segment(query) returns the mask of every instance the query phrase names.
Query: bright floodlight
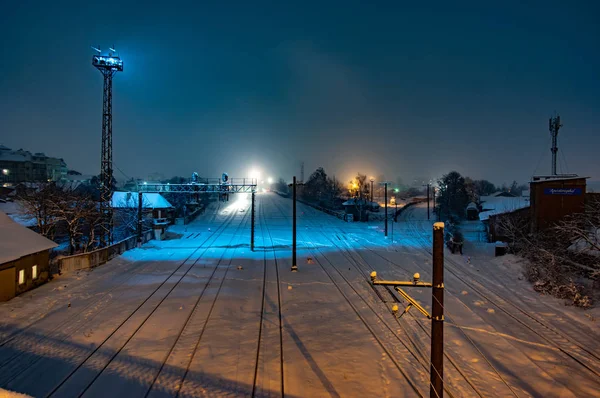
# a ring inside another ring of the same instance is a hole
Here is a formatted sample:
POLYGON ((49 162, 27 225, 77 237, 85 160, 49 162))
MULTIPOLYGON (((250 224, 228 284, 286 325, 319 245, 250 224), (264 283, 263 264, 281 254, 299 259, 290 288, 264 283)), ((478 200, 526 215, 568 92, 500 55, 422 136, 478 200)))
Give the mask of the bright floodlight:
POLYGON ((271 184, 273 183, 273 178, 271 177, 268 178, 268 183, 271 184))
POLYGON ((116 55, 109 56, 101 55, 94 55, 92 62, 93 66, 99 69, 104 69, 114 71, 123 71, 123 61, 116 55))
POLYGON ((255 169, 251 169, 249 173, 249 177, 256 180, 260 179, 260 175, 261 175, 260 171, 259 171, 255 169))

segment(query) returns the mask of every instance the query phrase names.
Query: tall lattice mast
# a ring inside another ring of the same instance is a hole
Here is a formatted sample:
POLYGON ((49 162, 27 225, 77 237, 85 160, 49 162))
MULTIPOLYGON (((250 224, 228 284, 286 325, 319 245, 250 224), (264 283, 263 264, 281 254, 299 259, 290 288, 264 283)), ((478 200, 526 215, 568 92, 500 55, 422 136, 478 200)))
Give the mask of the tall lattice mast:
POLYGON ((99 53, 92 57, 92 65, 98 69, 102 74, 104 79, 103 90, 102 134, 100 190, 100 210, 102 215, 100 243, 102 247, 112 243, 112 228, 113 224, 111 200, 112 200, 112 182, 113 178, 112 155, 112 80, 115 73, 123 71, 123 62, 112 47, 107 55, 102 55, 100 49, 92 47, 99 53))

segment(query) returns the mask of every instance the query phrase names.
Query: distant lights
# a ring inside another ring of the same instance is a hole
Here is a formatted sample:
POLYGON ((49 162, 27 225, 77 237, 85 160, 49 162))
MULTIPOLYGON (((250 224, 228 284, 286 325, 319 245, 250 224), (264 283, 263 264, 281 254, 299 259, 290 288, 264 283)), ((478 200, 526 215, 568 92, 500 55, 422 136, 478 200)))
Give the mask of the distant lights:
POLYGON ((147 182, 145 181, 144 180, 143 185, 147 185, 147 182))
POLYGON ((7 169, 3 169, 2 172, 3 175, 7 175, 9 174, 9 170, 7 169))

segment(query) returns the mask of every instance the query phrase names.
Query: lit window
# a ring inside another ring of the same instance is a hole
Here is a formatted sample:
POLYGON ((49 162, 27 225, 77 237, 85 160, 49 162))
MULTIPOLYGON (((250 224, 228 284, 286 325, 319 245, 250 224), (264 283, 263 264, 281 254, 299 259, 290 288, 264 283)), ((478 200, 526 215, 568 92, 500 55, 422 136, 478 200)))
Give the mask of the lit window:
POLYGON ((38 275, 38 266, 36 265, 35 264, 32 268, 32 279, 37 279, 38 275))
POLYGON ((19 285, 24 284, 25 282, 25 272, 23 269, 19 271, 19 285))

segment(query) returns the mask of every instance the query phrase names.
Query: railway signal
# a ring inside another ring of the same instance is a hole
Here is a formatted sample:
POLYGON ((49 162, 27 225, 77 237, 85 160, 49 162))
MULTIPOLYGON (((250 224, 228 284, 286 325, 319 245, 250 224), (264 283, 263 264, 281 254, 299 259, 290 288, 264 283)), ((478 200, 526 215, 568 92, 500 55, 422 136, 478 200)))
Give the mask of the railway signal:
POLYGON ((443 265, 444 241, 444 222, 436 222, 433 227, 433 279, 431 283, 427 282, 421 282, 419 273, 415 273, 412 281, 394 281, 378 280, 375 270, 370 274, 373 285, 391 286, 409 303, 402 314, 398 316, 398 307, 395 303, 392 308, 392 312, 395 316, 400 317, 414 307, 425 316, 432 321, 431 334, 431 357, 430 380, 430 397, 443 398, 443 354, 444 289, 443 277, 444 269, 443 265), (430 314, 414 299, 404 291, 401 287, 432 287, 432 313, 430 314))

